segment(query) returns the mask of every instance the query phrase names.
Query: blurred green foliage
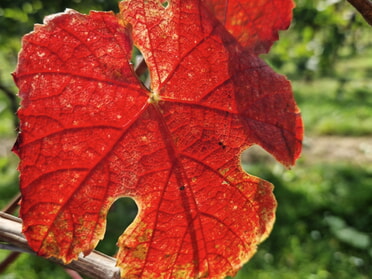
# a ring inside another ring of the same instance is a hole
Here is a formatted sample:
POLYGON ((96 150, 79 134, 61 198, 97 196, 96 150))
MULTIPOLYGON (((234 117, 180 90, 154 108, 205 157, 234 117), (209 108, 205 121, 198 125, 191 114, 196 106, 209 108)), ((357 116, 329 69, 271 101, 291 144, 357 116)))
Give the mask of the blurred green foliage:
MULTIPOLYGON (((237 275, 238 279, 294 278, 325 279, 332 278, 347 279, 351 278, 360 279, 372 278, 372 183, 372 166, 361 166, 353 162, 342 162, 331 164, 316 163, 309 165, 305 157, 291 172, 277 165, 257 164, 250 171, 274 184, 278 203, 277 221, 272 234, 260 247, 256 255, 237 275)), ((372 64, 370 60, 372 41, 371 28, 346 1, 336 0, 297 0, 293 23, 289 31, 280 33, 280 41, 276 43, 269 54, 263 56, 277 71, 287 75, 292 79, 296 97, 303 114, 307 135, 340 135, 347 136, 372 135, 372 64)), ((15 136, 15 117, 11 99, 8 95, 16 92, 10 73, 14 70, 21 45, 21 37, 32 30, 35 23, 42 23, 44 16, 72 8, 84 13, 90 10, 109 10, 118 11, 117 1, 93 0, 44 1, 36 0, 1 0, 0 5, 0 209, 18 192, 16 165, 18 160, 9 151, 15 136)), ((24 254, 12 264, 0 278, 31 279, 42 278, 70 278, 60 266, 34 256, 24 254)), ((134 217, 137 209, 134 202, 129 199, 120 199, 113 206, 108 217, 108 225, 105 239, 97 248, 109 254, 115 254, 117 238, 134 217)), ((10 252, 0 250, 0 262, 10 252)))
POLYGON ((334 77, 335 64, 340 58, 347 57, 351 57, 362 52, 367 48, 371 46, 372 39, 369 33, 370 26, 364 20, 346 1, 338 0, 300 0, 296 2, 297 6, 294 10, 294 17, 293 22, 289 31, 281 33, 280 42, 274 46, 268 58, 269 62, 291 78, 303 78, 312 79, 325 75, 334 77))
POLYGON ((255 166, 256 172, 275 185, 275 194, 278 201, 277 220, 273 231, 269 238, 259 247, 258 252, 254 257, 238 274, 237 279, 253 278, 262 279, 276 278, 280 279, 313 278, 319 279, 350 278, 366 279, 372 277, 372 236, 371 232, 372 224, 372 166, 361 168, 349 163, 319 164, 308 164, 305 157, 293 171, 285 169, 276 163, 272 166, 255 166))

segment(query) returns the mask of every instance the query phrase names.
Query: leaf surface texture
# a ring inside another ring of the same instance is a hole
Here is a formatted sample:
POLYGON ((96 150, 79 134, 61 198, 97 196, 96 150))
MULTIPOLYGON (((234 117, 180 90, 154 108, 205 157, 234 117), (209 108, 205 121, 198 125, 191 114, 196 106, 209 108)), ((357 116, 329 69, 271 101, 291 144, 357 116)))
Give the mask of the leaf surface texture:
MULTIPOLYGON (((93 12, 83 15, 71 10, 49 17, 31 33, 24 37, 18 65, 14 76, 22 102, 18 114, 21 121, 21 131, 14 149, 20 158, 23 230, 31 246, 39 255, 60 258, 67 263, 76 258, 80 252, 89 253, 104 235, 108 209, 116 199, 126 196, 134 199, 139 209, 138 216, 118 240, 119 250, 117 256, 123 278, 222 278, 234 274, 256 252, 256 247, 271 231, 275 217, 276 204, 271 183, 243 172, 240 163, 240 152, 254 144, 259 144, 285 165, 292 166, 300 153, 302 137, 302 124, 300 114, 293 98, 290 83, 285 77, 277 74, 256 56, 257 44, 268 50, 265 38, 258 34, 259 39, 241 39, 252 27, 243 25, 243 31, 234 32, 220 15, 226 1, 168 1, 165 6, 159 1, 128 0, 121 2, 119 16, 109 12, 93 12), (130 62, 133 43, 142 52, 151 75, 151 89, 146 89, 135 75, 130 62)), ((285 16, 282 25, 273 25, 276 31, 289 23, 285 16)), ((236 7, 240 1, 230 1, 228 7, 236 7)), ((260 10, 264 7, 258 4, 249 10, 260 10)), ((241 21, 247 21, 245 13, 241 21)))

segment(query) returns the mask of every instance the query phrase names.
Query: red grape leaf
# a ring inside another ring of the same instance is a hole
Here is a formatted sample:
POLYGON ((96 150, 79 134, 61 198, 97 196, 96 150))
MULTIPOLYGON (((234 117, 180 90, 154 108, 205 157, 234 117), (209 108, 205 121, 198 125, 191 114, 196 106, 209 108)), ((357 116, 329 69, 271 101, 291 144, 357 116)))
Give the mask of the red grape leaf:
POLYGON ((81 252, 88 254, 103 236, 108 208, 118 197, 129 196, 135 200, 139 209, 138 216, 119 239, 118 263, 124 278, 221 278, 232 274, 255 253, 256 247, 271 232, 276 204, 270 183, 245 173, 241 168, 239 158, 241 152, 253 144, 259 144, 287 166, 292 165, 301 152, 302 128, 300 115, 292 96, 289 81, 275 73, 261 60, 249 52, 196 0, 170 1, 165 8, 159 0, 121 2, 121 17, 116 17, 111 13, 93 12, 88 16, 71 11, 48 18, 44 25, 36 27, 34 32, 24 37, 18 66, 14 75, 22 100, 19 112, 21 130, 15 149, 20 158, 23 230, 31 247, 41 255, 57 257, 68 263, 81 252), (132 45, 128 30, 132 30, 134 43, 143 53, 151 74, 151 90, 145 89, 137 80, 129 63, 132 45))
POLYGON ((294 7, 294 2, 291 0, 257 0, 253 1, 241 0, 201 0, 217 18, 224 24, 228 31, 235 36, 240 43, 251 51, 257 54, 268 52, 274 41, 278 40, 278 31, 286 29, 289 27, 292 17, 292 10, 294 7))
POLYGON ((22 195, 21 211, 24 232, 31 247, 41 255, 54 256, 68 262, 75 258, 77 253, 92 250, 104 235, 106 214, 112 202, 122 193, 121 184, 117 179, 123 179, 126 175, 124 171, 116 177, 114 173, 124 166, 115 155, 125 136, 124 131, 133 124, 147 102, 148 97, 133 74, 129 61, 132 45, 126 29, 119 24, 116 16, 111 13, 100 13, 92 12, 89 17, 70 10, 65 13, 46 18, 46 25, 36 26, 34 32, 23 37, 23 48, 19 58, 18 67, 14 76, 19 89, 19 95, 22 99, 18 114, 21 122, 20 133, 15 149, 20 158, 20 183, 22 195))

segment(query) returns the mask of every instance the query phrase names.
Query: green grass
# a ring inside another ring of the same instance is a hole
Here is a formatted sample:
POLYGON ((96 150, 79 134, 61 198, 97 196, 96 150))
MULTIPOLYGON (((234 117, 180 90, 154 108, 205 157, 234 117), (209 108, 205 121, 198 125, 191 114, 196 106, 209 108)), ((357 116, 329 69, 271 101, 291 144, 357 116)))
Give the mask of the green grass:
POLYGON ((281 58, 286 62, 276 71, 287 76, 291 80, 296 100, 301 110, 307 134, 312 135, 368 136, 372 134, 372 65, 370 57, 372 57, 372 47, 363 49, 356 56, 344 55, 339 57, 334 66, 335 70, 324 76, 319 76, 319 72, 312 72, 307 69, 299 70, 298 65, 288 57, 284 59, 290 50, 291 41, 285 36, 291 36, 291 34, 284 33, 283 40, 274 45, 272 52, 268 55, 262 56, 270 65, 275 65, 275 59, 280 52, 281 58))
POLYGON ((18 173, 16 169, 17 165, 17 159, 13 155, 8 157, 0 157, 0 209, 4 207, 12 198, 18 191, 18 173))
POLYGON ((15 117, 14 113, 9 109, 9 102, 5 96, 1 91, 0 93, 0 139, 5 138, 14 137, 15 135, 14 121, 15 117))
POLYGON ((344 83, 333 79, 321 79, 310 82, 300 81, 293 81, 293 86, 297 102, 301 110, 307 134, 318 135, 328 135, 359 136, 372 135, 372 80, 368 82, 364 80, 356 81, 349 81, 344 83))
MULTIPOLYGON (((71 277, 64 271, 62 267, 47 260, 33 255, 25 254, 21 254, 19 258, 14 262, 10 265, 4 273, 0 274, 0 279, 46 279, 50 278, 57 279, 71 279, 71 277)), ((9 253, 8 251, 0 250, 0 263, 9 253)))
POLYGON ((363 53, 357 56, 350 58, 340 59, 335 66, 336 71, 332 77, 325 77, 307 81, 303 79, 293 79, 292 82, 296 99, 301 110, 305 125, 306 133, 313 135, 331 135, 354 136, 361 136, 372 135, 372 64, 368 58, 372 56, 372 49, 368 49, 363 53))

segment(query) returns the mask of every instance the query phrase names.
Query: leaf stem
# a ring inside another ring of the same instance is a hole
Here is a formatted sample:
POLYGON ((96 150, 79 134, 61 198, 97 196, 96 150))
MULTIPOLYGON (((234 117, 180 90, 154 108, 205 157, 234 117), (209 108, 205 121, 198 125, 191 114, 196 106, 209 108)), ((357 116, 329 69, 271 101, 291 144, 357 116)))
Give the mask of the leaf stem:
POLYGON ((65 272, 73 279, 83 279, 77 272, 71 269, 67 268, 65 268, 65 272))
MULTIPOLYGON (((94 250, 94 251, 85 257, 79 256, 78 260, 71 262, 70 264, 64 265, 61 261, 54 258, 49 258, 50 261, 60 264, 65 267, 76 271, 81 274, 89 277, 93 279, 109 278, 116 279, 120 278, 119 268, 115 267, 116 260, 113 258, 94 250)), ((28 245, 27 241, 22 233, 21 219, 6 213, 0 211, 0 243, 9 243, 8 247, 16 247, 25 252, 34 253, 28 245)), ((8 246, 6 245, 2 247, 8 246)))
POLYGON ((0 275, 4 270, 5 272, 6 268, 18 258, 20 254, 20 252, 12 251, 0 264, 0 275))
POLYGON ((355 7, 364 18, 368 24, 372 26, 372 2, 369 0, 348 0, 349 3, 355 7))
POLYGON ((2 212, 8 213, 10 214, 15 211, 18 206, 18 204, 21 198, 21 193, 18 192, 13 198, 2 210, 2 212))

